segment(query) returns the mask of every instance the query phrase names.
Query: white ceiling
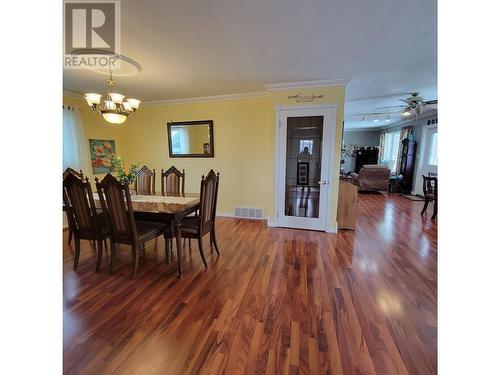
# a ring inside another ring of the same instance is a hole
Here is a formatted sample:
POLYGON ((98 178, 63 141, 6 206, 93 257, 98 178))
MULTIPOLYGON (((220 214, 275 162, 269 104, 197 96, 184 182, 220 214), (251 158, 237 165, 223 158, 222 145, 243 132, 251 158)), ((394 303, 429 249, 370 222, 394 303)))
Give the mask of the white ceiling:
MULTIPOLYGON (((373 112, 374 108, 399 104, 397 98, 406 98, 411 91, 420 91, 425 100, 437 99, 437 19, 436 0, 403 1, 399 0, 354 1, 350 0, 220 0, 216 1, 196 0, 147 1, 122 0, 122 53, 139 62, 143 69, 137 76, 119 78, 119 92, 147 101, 264 91, 264 84, 329 79, 353 78, 347 87, 345 114, 346 128, 380 127, 380 123, 371 121, 361 122, 361 117, 352 114, 373 112)), ((64 90, 80 93, 105 90, 104 76, 90 71, 64 70, 64 90)), ((390 123, 397 122, 401 117, 393 117, 390 123)))

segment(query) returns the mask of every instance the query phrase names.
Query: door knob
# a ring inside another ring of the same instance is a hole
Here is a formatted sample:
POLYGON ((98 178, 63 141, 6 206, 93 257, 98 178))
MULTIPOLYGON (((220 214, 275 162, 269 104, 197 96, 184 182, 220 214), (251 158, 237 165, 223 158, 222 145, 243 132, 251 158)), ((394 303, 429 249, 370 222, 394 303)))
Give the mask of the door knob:
POLYGON ((327 183, 328 182, 324 180, 320 180, 317 182, 321 185, 326 185, 327 183))

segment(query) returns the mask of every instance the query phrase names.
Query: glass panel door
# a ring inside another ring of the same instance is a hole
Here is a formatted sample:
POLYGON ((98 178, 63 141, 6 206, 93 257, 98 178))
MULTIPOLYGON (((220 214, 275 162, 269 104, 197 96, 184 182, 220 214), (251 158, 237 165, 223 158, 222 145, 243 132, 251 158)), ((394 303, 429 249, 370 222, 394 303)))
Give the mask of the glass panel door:
POLYGON ((304 117, 288 117, 286 120, 286 160, 285 183, 285 202, 283 215, 308 218, 319 218, 320 210, 320 197, 321 191, 320 187, 321 179, 323 128, 324 116, 306 116, 304 117))

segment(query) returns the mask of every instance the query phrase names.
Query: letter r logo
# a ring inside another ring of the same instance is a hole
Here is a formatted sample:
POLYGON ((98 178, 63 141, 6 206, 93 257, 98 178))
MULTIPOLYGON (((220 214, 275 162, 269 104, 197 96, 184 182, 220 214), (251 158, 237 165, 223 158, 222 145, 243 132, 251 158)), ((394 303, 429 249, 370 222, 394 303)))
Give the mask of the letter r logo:
POLYGON ((119 29, 118 25, 119 7, 118 0, 88 2, 82 1, 66 0, 64 4, 65 38, 65 55, 72 54, 76 51, 85 50, 86 54, 111 54, 120 53, 117 50, 119 29), (90 51, 93 49, 97 51, 90 51))

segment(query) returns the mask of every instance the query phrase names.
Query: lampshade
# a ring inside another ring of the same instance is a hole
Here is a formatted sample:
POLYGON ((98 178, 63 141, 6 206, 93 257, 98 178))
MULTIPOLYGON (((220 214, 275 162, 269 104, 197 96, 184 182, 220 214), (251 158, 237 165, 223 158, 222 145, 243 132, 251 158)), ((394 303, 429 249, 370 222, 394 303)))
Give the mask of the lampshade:
POLYGON ((139 105, 141 102, 141 101, 136 99, 130 98, 127 99, 127 100, 130 105, 132 109, 138 109, 139 105))
POLYGON ((121 104, 125 96, 117 93, 111 93, 108 95, 110 95, 112 102, 117 104, 121 104))
POLYGON ((119 124, 124 123, 127 118, 125 115, 117 113, 103 113, 102 115, 104 119, 108 122, 115 124, 119 124))
POLYGON ((94 93, 88 93, 84 95, 86 99, 88 104, 91 106, 94 104, 96 104, 96 105, 100 103, 100 100, 102 95, 94 93))
POLYGON ((131 110, 132 112, 132 108, 129 102, 124 102, 122 103, 125 110, 130 112, 131 110))
POLYGON ((116 110, 116 104, 111 101, 107 100, 105 102, 105 109, 110 110, 116 110))

